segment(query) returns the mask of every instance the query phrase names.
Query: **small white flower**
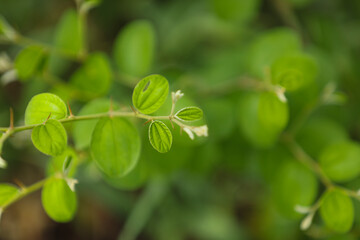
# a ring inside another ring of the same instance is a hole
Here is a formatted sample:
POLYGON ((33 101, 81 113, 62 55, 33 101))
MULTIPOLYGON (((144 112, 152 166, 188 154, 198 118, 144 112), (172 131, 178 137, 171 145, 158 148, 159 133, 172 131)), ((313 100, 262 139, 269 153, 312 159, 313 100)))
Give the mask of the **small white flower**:
POLYGON ((300 229, 304 231, 308 229, 310 227, 313 220, 313 218, 315 214, 315 212, 310 212, 302 221, 300 227, 300 229))
POLYGON ((311 208, 306 206, 296 205, 295 207, 295 211, 301 214, 306 214, 310 212, 311 210, 311 208))
POLYGON ((281 102, 287 102, 287 99, 285 95, 285 88, 278 86, 275 88, 275 92, 277 96, 281 102))
POLYGON ((78 184, 78 180, 76 179, 70 178, 66 178, 66 181, 70 189, 74 192, 75 192, 75 185, 78 184))
POLYGON ((7 167, 7 163, 1 156, 0 158, 0 168, 6 168, 7 167))
POLYGON ((6 53, 1 53, 0 56, 0 72, 4 72, 11 68, 11 61, 9 57, 6 53))
POLYGON ((189 128, 185 127, 182 129, 187 133, 191 140, 194 140, 194 134, 193 133, 189 128))
POLYGON ((1 82, 4 86, 16 80, 17 78, 17 71, 14 69, 12 69, 7 71, 2 75, 1 79, 0 77, 1 82))
POLYGON ((182 90, 179 90, 175 92, 172 92, 172 98, 173 102, 177 102, 178 100, 184 96, 184 94, 180 91, 182 90))
POLYGON ((203 136, 207 137, 208 135, 208 129, 207 125, 202 125, 204 126, 195 127, 194 126, 193 131, 197 136, 201 137, 199 136, 203 136))

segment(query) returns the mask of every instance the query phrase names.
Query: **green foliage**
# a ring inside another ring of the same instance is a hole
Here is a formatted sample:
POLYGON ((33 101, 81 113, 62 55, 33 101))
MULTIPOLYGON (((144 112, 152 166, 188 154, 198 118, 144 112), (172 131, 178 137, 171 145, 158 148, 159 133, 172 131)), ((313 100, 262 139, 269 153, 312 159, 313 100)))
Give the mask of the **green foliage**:
MULTIPOLYGON (((96 125, 99 120, 97 119, 92 119, 94 120, 89 120, 82 122, 76 122, 74 123, 73 132, 73 136, 76 148, 79 149, 84 149, 90 146, 91 138, 94 129, 96 125)), ((104 113, 109 111, 111 103, 108 99, 97 99, 88 103, 79 111, 78 116, 82 116, 91 114, 104 113)), ((118 109, 115 104, 114 106, 114 110, 118 109)))
POLYGON ((259 0, 244 0, 240 1, 234 0, 210 0, 212 3, 215 13, 221 18, 226 19, 224 20, 240 21, 244 21, 252 19, 256 14, 259 6, 259 0))
POLYGON ((187 107, 178 111, 174 116, 180 120, 185 121, 193 121, 200 120, 203 116, 203 112, 200 108, 196 107, 187 107))
POLYGON ((35 127, 32 132, 31 138, 34 145, 38 150, 48 155, 57 156, 63 153, 67 145, 67 135, 65 130, 62 124, 56 120, 49 119, 45 124, 43 124, 35 127))
POLYGON ((83 37, 81 28, 79 22, 79 18, 77 14, 74 10, 68 10, 62 16, 58 25, 56 29, 55 36, 54 45, 55 43, 56 48, 67 53, 75 55, 79 54, 83 47, 83 37))
POLYGON ((130 172, 136 165, 140 154, 140 138, 136 128, 128 120, 120 118, 103 118, 97 123, 93 133, 91 141, 91 151, 93 158, 100 170, 110 177, 117 177, 124 176, 130 172))
POLYGON ((139 82, 135 87, 133 92, 132 99, 134 105, 136 109, 138 109, 141 113, 148 114, 152 113, 159 109, 165 102, 168 94, 169 89, 169 85, 167 79, 160 75, 151 75, 146 77, 139 82))
POLYGON ((36 74, 40 67, 44 57, 44 48, 40 46, 33 45, 26 48, 21 51, 16 58, 15 63, 15 68, 20 79, 25 80, 26 80, 36 74))
POLYGON ((19 188, 16 187, 10 184, 0 184, 0 208, 4 206, 5 205, 10 202, 19 195, 20 191, 19 188))
POLYGON ((319 161, 321 166, 325 173, 328 177, 337 182, 344 182, 352 180, 359 176, 360 172, 360 148, 359 144, 352 142, 348 141, 346 142, 342 142, 329 145, 325 148, 320 156, 319 161))
POLYGON ((149 129, 149 138, 150 142, 154 149, 156 149, 158 152, 163 153, 170 151, 170 150, 172 143, 172 135, 170 130, 163 122, 159 121, 154 121, 150 124, 149 129))
POLYGON ((289 29, 280 28, 278 29, 274 29, 260 35, 252 44, 251 48, 251 52, 249 62, 249 66, 251 73, 258 77, 263 77, 265 72, 270 69, 271 65, 279 58, 283 56, 299 52, 301 48, 300 38, 295 32, 289 29))
POLYGON ((281 165, 276 174, 275 180, 272 186, 276 205, 281 212, 286 216, 292 218, 299 218, 301 215, 294 210, 297 205, 302 206, 309 206, 312 204, 316 197, 318 189, 318 183, 314 174, 310 170, 298 163, 292 159, 286 159, 285 163, 281 165))
POLYGON ((272 64, 271 68, 272 82, 279 85, 284 87, 287 91, 294 91, 306 86, 314 82, 317 72, 317 66, 315 62, 309 55, 301 54, 294 54, 292 55, 287 55, 279 58, 272 64))
POLYGON ((287 103, 282 101, 273 93, 265 92, 261 94, 255 93, 249 93, 240 97, 238 107, 238 120, 239 126, 242 132, 247 139, 256 146, 262 148, 269 148, 275 143, 280 133, 286 126, 288 119, 288 114, 287 103))
POLYGON ((58 222, 68 222, 72 220, 76 212, 77 208, 77 200, 75 192, 72 191, 65 180, 60 178, 50 178, 45 184, 42 191, 42 203, 45 210, 49 217, 58 222))
POLYGON ((130 23, 119 33, 116 39, 114 49, 114 57, 118 68, 124 73, 132 76, 141 77, 149 73, 153 63, 154 58, 155 46, 156 41, 154 28, 150 22, 145 20, 139 20, 130 23))
POLYGON ((64 174, 72 178, 75 174, 78 166, 79 160, 79 158, 74 149, 68 148, 62 153, 63 154, 54 157, 49 161, 47 169, 47 176, 51 176, 55 174, 60 173, 64 174))
POLYGON ((67 109, 66 105, 62 99, 57 96, 53 94, 47 93, 43 93, 35 96, 31 99, 27 106, 25 113, 25 125, 31 125, 44 123, 48 119, 60 120, 67 117, 67 109))
POLYGON ((112 74, 109 63, 106 56, 102 53, 96 53, 89 56, 85 62, 72 76, 70 80, 70 84, 77 90, 82 93, 85 97, 92 98, 95 96, 103 95, 107 93, 111 85, 112 79, 112 74))
POLYGON ((340 233, 345 233, 349 231, 353 224, 354 218, 354 210, 352 200, 345 194, 339 190, 330 190, 323 195, 322 204, 320 208, 320 212, 321 216, 327 227, 333 231, 340 233))

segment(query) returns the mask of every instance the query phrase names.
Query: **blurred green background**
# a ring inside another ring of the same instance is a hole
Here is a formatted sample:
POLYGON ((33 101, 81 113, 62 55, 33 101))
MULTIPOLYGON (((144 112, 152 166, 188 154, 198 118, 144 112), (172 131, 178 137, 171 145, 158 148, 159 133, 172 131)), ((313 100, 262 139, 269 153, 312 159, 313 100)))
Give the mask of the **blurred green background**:
MULTIPOLYGON (((359 204, 355 202, 355 224, 349 233, 339 235, 326 228, 317 213, 309 230, 301 231, 299 226, 303 216, 293 211, 296 203, 312 204, 325 190, 313 174, 294 159, 281 141, 281 132, 298 125, 296 139, 309 155, 317 160, 323 148, 340 141, 360 141, 360 70, 359 65, 360 43, 360 0, 135 0, 104 0, 87 15, 85 41, 89 52, 103 52, 110 61, 113 73, 108 78, 109 86, 102 86, 104 75, 91 79, 85 87, 72 78, 74 72, 82 66, 82 58, 70 60, 53 53, 46 59, 48 75, 38 74, 25 80, 18 77, 5 76, 8 68, 2 72, 0 95, 0 126, 8 126, 9 106, 15 110, 15 125, 21 125, 27 103, 34 94, 48 91, 58 94, 65 100, 69 100, 75 114, 88 102, 94 99, 111 97, 119 103, 120 108, 129 108, 133 86, 143 77, 153 73, 163 74, 169 81, 172 92, 180 89, 186 94, 177 107, 195 105, 204 109, 205 121, 209 127, 209 137, 192 140, 174 130, 174 145, 169 153, 161 154, 152 149, 147 139, 147 130, 142 121, 136 121, 142 136, 142 151, 139 163, 134 171, 124 179, 116 180, 105 179, 94 166, 86 149, 81 147, 71 137, 69 145, 74 146, 82 164, 76 174, 79 203, 77 215, 73 221, 65 224, 55 223, 47 217, 41 205, 40 192, 31 195, 13 205, 3 214, 0 225, 0 239, 25 239, 30 240, 53 239, 140 239, 169 240, 192 239, 217 240, 266 239, 338 239, 351 240, 360 238, 359 204), (302 78, 310 81, 299 90, 286 92, 289 120, 282 116, 273 118, 278 112, 270 112, 264 122, 258 119, 257 106, 262 85, 257 82, 266 82, 276 67, 286 65, 289 59, 276 61, 286 55, 295 53, 304 56, 306 64, 299 66, 305 72, 302 78), (304 115, 328 86, 337 86, 336 104, 328 104, 304 115)), ((78 48, 77 43, 82 42, 81 36, 71 35, 76 9, 76 2, 69 0, 0 0, 0 13, 13 28, 28 38, 58 47, 78 48)), ((14 136, 5 144, 4 158, 8 160, 9 168, 0 171, 1 182, 21 182, 28 185, 45 177, 49 158, 36 151, 31 143, 29 131, 14 136)), ((0 52, 8 55, 12 62, 21 50, 23 44, 10 44, 5 41, 0 43, 0 52)), ((359 178, 344 185, 354 189, 360 188, 359 178)), ((171 102, 167 103, 160 112, 168 111, 171 102)), ((68 131, 72 132, 74 126, 68 125, 68 131)))

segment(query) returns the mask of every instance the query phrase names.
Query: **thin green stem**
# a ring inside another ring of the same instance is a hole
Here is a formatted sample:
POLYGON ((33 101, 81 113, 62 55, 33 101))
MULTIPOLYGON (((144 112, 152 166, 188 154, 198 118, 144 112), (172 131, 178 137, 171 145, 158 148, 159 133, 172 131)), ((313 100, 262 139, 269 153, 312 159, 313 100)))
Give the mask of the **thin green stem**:
POLYGON ((45 179, 39 181, 27 187, 25 187, 21 188, 20 193, 17 195, 10 201, 4 204, 1 209, 3 210, 7 208, 9 206, 15 202, 32 193, 40 189, 41 189, 48 179, 49 178, 45 178, 45 179))

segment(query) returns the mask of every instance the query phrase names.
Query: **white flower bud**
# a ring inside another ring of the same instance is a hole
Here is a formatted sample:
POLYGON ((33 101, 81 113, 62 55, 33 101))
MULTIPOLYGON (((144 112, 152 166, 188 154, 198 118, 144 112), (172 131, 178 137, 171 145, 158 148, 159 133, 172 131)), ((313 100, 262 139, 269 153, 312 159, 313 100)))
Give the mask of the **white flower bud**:
POLYGON ((310 212, 303 220, 301 223, 300 228, 300 229, 304 231, 308 229, 311 226, 315 212, 310 212))
POLYGON ((75 185, 78 184, 78 180, 76 179, 70 178, 66 178, 66 181, 70 189, 74 192, 75 192, 75 185))
POLYGON ((295 207, 295 211, 301 214, 306 214, 310 212, 311 210, 311 208, 306 206, 296 205, 295 207))
POLYGON ((285 88, 278 86, 275 88, 275 92, 277 96, 281 102, 287 102, 287 99, 285 95, 285 88))
POLYGON ((7 167, 7 163, 0 155, 0 168, 6 168, 7 167))
POLYGON ((182 90, 179 90, 175 92, 172 92, 172 98, 173 102, 177 102, 178 100, 184 96, 184 94, 180 91, 182 90))
POLYGON ((191 140, 194 140, 194 135, 192 131, 188 128, 184 127, 183 130, 187 133, 191 140))
POLYGON ((202 125, 204 126, 194 127, 193 130, 196 135, 200 137, 200 136, 204 136, 207 137, 208 135, 208 129, 207 125, 202 125))

